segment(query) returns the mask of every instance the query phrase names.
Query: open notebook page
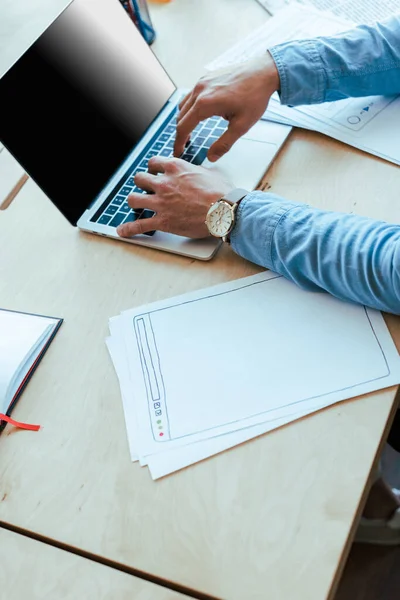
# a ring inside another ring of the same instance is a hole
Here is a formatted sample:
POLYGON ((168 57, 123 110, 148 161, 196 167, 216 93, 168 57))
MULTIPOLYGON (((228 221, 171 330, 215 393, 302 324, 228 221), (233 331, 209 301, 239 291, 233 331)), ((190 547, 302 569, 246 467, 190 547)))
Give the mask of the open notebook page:
POLYGON ((57 321, 54 319, 4 310, 0 310, 0 413, 6 414, 15 395, 37 357, 45 345, 57 321))

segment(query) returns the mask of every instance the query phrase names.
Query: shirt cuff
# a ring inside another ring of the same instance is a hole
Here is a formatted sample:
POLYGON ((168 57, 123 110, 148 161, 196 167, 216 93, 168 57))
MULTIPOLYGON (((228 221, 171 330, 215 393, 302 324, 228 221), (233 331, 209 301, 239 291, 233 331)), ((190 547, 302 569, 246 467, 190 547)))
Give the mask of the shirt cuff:
POLYGON ((318 41, 312 39, 283 43, 267 49, 273 58, 279 73, 280 81, 280 86, 279 95, 282 104, 292 106, 306 104, 314 104, 324 102, 325 91, 326 87, 326 74, 318 47, 318 41))
POLYGON ((240 203, 236 215, 236 224, 230 235, 230 245, 235 252, 244 258, 256 264, 261 265, 274 271, 274 234, 277 226, 288 211, 301 204, 286 200, 274 194, 256 191, 249 193, 240 203))

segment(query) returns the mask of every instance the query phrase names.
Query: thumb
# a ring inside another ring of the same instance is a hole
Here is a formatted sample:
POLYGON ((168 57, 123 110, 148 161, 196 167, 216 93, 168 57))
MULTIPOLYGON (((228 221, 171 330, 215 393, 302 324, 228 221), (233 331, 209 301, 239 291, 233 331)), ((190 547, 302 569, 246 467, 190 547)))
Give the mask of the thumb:
POLYGON ((245 126, 241 123, 235 122, 231 122, 228 127, 228 128, 222 135, 210 148, 208 152, 207 158, 212 162, 216 161, 229 151, 235 142, 243 135, 247 132, 250 126, 245 126))

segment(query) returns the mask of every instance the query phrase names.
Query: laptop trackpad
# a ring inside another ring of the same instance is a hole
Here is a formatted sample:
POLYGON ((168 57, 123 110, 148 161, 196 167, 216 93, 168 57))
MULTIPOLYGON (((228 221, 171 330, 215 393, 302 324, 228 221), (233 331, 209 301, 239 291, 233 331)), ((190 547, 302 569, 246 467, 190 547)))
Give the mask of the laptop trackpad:
POLYGON ((237 187, 241 187, 251 191, 256 188, 276 154, 277 150, 276 144, 244 138, 240 138, 233 146, 230 151, 221 158, 216 163, 212 163, 206 159, 202 164, 203 167, 219 172, 237 187))

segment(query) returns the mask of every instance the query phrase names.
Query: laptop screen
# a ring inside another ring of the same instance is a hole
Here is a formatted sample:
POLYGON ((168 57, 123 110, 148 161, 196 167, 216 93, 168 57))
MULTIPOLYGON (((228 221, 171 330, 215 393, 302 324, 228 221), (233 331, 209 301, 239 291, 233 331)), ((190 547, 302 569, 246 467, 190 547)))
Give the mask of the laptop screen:
POLYGON ((176 88, 131 20, 118 0, 74 0, 0 80, 0 140, 70 222, 75 224, 138 141, 166 103, 176 88))

